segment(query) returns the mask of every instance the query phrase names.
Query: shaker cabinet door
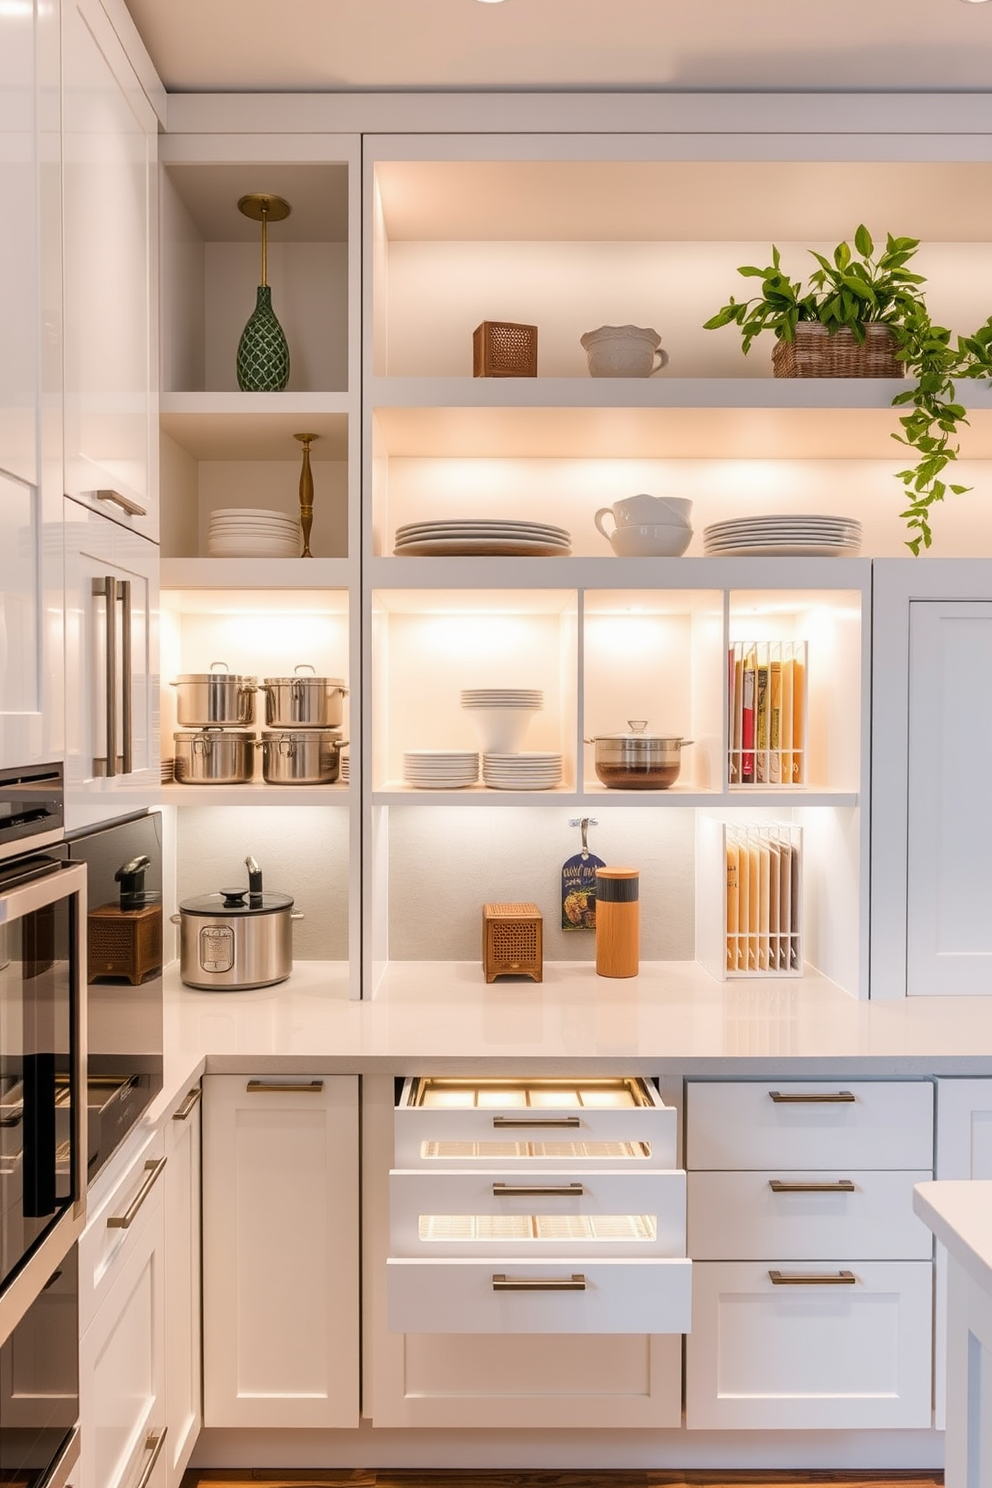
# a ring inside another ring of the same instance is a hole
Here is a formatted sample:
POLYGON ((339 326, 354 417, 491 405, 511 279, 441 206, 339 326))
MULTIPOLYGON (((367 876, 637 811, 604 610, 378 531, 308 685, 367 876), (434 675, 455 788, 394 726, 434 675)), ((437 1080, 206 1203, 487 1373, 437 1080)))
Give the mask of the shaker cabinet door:
POLYGON ((65 318, 65 493, 155 540, 158 536, 157 497, 156 371, 155 212, 154 177, 157 143, 156 120, 127 58, 101 7, 92 0, 67 0, 63 7, 63 187, 65 318))

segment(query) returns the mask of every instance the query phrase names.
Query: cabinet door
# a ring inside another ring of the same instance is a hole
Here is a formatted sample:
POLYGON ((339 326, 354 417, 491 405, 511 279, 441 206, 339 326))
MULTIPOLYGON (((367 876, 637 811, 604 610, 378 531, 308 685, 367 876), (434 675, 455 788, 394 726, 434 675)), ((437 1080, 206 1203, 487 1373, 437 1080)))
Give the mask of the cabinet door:
POLYGON ((72 829, 149 805, 157 796, 159 784, 159 695, 157 629, 158 613, 157 548, 151 542, 69 500, 65 502, 66 558, 65 589, 67 674, 66 825, 72 829))
POLYGON ((157 438, 154 427, 156 338, 154 312, 154 171, 157 138, 155 117, 98 0, 68 0, 63 7, 63 181, 65 331, 65 493, 156 539, 158 532, 156 486, 157 438))
POLYGON ((907 985, 908 994, 989 994, 992 990, 992 922, 986 910, 992 896, 992 859, 987 848, 992 832, 992 796, 987 789, 988 741, 992 728, 992 691, 984 684, 992 669, 992 602, 914 601, 910 607, 909 770, 908 782, 909 822, 908 842, 907 985))
POLYGON ((168 1160, 165 1176, 166 1405, 167 1419, 166 1472, 169 1488, 178 1488, 202 1423, 200 1200, 200 1087, 193 1086, 165 1126, 165 1149, 168 1160))
POLYGON ((352 1427, 357 1426, 359 1366, 358 1305, 359 1146, 357 1077, 251 1079, 245 1076, 208 1076, 204 1079, 203 1151, 204 1424, 208 1427, 352 1427))
MULTIPOLYGON (((145 1149, 136 1165, 137 1171, 119 1187, 134 1196, 122 1211, 116 1202, 97 1208, 80 1243, 81 1287, 90 1284, 87 1278, 113 1276, 80 1340, 80 1390, 81 1452, 78 1488, 115 1488, 141 1479, 152 1488, 165 1488, 163 1449, 165 1444, 164 1269, 164 1216, 163 1187, 145 1149), (84 1264, 84 1255, 98 1256, 104 1232, 133 1237, 93 1269, 84 1264)), ((81 1294, 81 1317, 87 1315, 81 1294)))

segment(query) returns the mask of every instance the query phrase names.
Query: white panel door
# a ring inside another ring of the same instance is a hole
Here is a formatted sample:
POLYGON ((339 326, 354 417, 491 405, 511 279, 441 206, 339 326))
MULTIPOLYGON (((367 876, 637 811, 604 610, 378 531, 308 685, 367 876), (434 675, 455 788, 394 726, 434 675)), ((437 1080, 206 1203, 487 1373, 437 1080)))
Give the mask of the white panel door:
POLYGON ((73 829, 151 805, 159 791, 158 549, 152 542, 68 499, 65 503, 66 560, 65 567, 66 697, 66 825, 73 829))
POLYGON ((166 1474, 169 1488, 178 1488, 202 1424, 201 1311, 201 1277, 200 1234, 201 1216, 200 1103, 201 1089, 197 1084, 187 1094, 165 1126, 164 1135, 168 1163, 165 1172, 166 1407, 167 1419, 166 1474))
POLYGON ((992 994, 992 918, 987 911, 992 898, 992 792, 989 788, 988 750, 992 727, 992 602, 914 601, 910 607, 910 687, 909 698, 907 994, 992 994))
POLYGON ((0 767, 15 767, 59 760, 64 757, 62 520, 61 499, 49 503, 40 487, 0 472, 0 767))
POLYGON ((245 1076, 208 1076, 204 1078, 203 1145, 204 1424, 208 1427, 355 1427, 358 1423, 359 1400, 358 1273, 359 1186, 358 1077, 252 1079, 245 1076))
POLYGON ((63 165, 65 348, 65 492, 157 540, 156 412, 155 243, 154 169, 157 146, 156 119, 123 50, 97 0, 67 0, 63 7, 63 165))
POLYGON ((36 109, 36 3, 0 7, 0 199, 4 204, 4 230, 0 235, 0 323, 3 327, 4 352, 0 360, 0 470, 31 484, 38 484, 38 416, 41 319, 39 297, 39 160, 36 109))

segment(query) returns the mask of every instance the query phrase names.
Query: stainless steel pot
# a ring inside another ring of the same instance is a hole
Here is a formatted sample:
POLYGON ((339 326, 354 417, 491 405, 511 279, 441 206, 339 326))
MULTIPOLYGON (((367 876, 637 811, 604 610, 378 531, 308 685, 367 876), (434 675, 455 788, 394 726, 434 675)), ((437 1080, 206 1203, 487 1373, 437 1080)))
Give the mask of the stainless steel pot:
POLYGON ((268 727, 280 729, 304 728, 335 728, 341 724, 343 700, 347 693, 343 679, 313 676, 314 668, 308 664, 300 664, 292 677, 265 678, 258 689, 265 694, 266 723, 268 727))
POLYGON ((585 741, 595 746, 595 770, 600 781, 609 788, 628 789, 667 789, 677 780, 680 770, 682 749, 694 741, 681 737, 646 734, 647 722, 643 720, 629 720, 630 733, 599 736, 585 741))
POLYGON ((179 731, 174 734, 176 781, 186 784, 202 783, 216 785, 249 783, 253 778, 255 758, 255 734, 232 729, 206 728, 195 731, 179 731))
POLYGON ((340 739, 340 731, 335 729, 297 729, 289 731, 263 731, 261 737, 263 779, 268 783, 292 785, 315 785, 336 782, 340 769, 340 751, 349 741, 340 739))
POLYGON ((170 684, 177 689, 177 721, 182 728, 227 727, 249 727, 254 723, 257 677, 231 674, 225 662, 211 662, 211 670, 205 674, 183 674, 170 684))
POLYGON ((262 875, 254 858, 245 859, 249 872, 249 888, 226 889, 180 902, 180 913, 171 920, 180 926, 180 977, 186 985, 203 990, 233 991, 268 986, 285 980, 292 971, 292 921, 304 918, 301 912, 292 910, 294 900, 290 895, 263 891, 262 875))

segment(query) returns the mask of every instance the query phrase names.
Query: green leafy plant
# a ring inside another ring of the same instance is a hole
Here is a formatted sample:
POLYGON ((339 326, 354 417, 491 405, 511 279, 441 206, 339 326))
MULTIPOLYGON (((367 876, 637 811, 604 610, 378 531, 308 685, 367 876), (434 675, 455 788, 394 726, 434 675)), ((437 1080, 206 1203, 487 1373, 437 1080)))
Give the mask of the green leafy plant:
POLYGON ((737 269, 743 277, 760 280, 760 293, 745 300, 733 298, 705 323, 706 330, 736 324, 740 330, 745 354, 758 334, 771 330, 778 340, 793 341, 799 321, 819 322, 832 334, 845 329, 863 343, 867 324, 884 324, 893 331, 896 358, 904 362, 913 384, 893 397, 893 406, 907 408, 893 437, 915 452, 916 462, 897 474, 909 503, 902 515, 911 534, 906 544, 914 554, 932 545, 931 508, 949 492, 961 495, 970 488, 945 481, 946 467, 959 456, 958 429, 968 421, 965 407, 957 399, 956 378, 992 378, 992 317, 971 336, 953 337, 947 328, 932 323, 922 289, 925 277, 906 268, 920 246, 917 238, 887 236, 884 250, 878 251, 863 223, 854 234, 854 248, 844 241, 836 246, 831 259, 811 249, 818 266, 805 283, 790 279, 782 269, 779 250, 772 246, 772 263, 766 268, 748 265, 737 269))

